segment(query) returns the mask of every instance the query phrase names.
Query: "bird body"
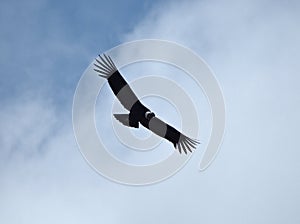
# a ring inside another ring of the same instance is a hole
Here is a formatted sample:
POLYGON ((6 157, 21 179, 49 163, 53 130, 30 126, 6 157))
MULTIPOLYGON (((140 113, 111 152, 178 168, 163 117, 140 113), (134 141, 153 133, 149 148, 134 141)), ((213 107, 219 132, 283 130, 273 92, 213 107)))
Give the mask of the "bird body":
POLYGON ((200 143, 196 140, 189 138, 168 124, 167 124, 155 116, 155 114, 148 108, 142 104, 129 85, 120 73, 114 63, 110 57, 104 54, 102 58, 99 54, 99 61, 96 57, 95 70, 98 74, 100 76, 107 79, 110 87, 120 102, 129 112, 129 114, 114 114, 114 117, 124 125, 129 127, 138 128, 140 124, 151 131, 159 136, 168 140, 173 143, 174 147, 178 149, 180 153, 183 151, 187 154, 187 150, 192 152, 191 148, 196 148, 196 145, 200 143))

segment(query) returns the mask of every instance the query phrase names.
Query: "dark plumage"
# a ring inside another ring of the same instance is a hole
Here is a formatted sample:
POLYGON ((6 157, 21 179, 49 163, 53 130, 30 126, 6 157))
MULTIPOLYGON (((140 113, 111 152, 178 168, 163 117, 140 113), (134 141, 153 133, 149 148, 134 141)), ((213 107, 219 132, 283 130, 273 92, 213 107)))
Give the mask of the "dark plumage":
POLYGON ((100 76, 107 79, 110 86, 113 92, 116 96, 120 102, 129 112, 129 114, 114 114, 115 118, 125 125, 129 127, 139 128, 139 124, 140 124, 150 130, 154 133, 168 140, 174 144, 174 148, 178 149, 180 153, 183 151, 186 153, 188 151, 192 152, 192 148, 196 148, 196 146, 200 143, 196 140, 189 138, 171 126, 167 124, 155 116, 155 114, 142 104, 132 90, 126 81, 122 76, 118 70, 114 63, 110 57, 104 54, 103 57, 99 55, 94 64, 95 68, 94 69, 98 74, 100 76))

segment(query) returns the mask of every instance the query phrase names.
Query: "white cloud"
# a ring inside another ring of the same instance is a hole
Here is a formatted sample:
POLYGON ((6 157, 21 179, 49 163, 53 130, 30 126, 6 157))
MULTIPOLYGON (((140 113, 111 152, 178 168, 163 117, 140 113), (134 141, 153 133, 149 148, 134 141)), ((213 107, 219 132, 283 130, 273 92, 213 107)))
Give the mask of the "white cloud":
POLYGON ((99 177, 87 164, 82 157, 75 142, 72 129, 70 116, 60 114, 46 96, 35 97, 30 95, 9 103, 1 108, 1 125, 2 123, 0 143, 1 145, 0 158, 1 164, 0 174, 1 178, 0 183, 0 206, 1 220, 13 223, 51 223, 56 222, 60 223, 64 222, 81 223, 85 221, 94 221, 99 208, 103 213, 102 217, 99 216, 99 222, 103 218, 110 220, 114 219, 103 203, 97 205, 96 201, 107 200, 105 195, 98 191, 98 189, 106 186, 99 181, 99 177), (93 218, 90 220, 88 213, 94 214, 93 218), (89 201, 95 201, 91 204, 83 205, 89 201))
POLYGON ((178 42, 193 49, 207 60, 215 72, 223 89, 227 106, 227 130, 222 148, 216 160, 208 170, 202 173, 197 172, 200 153, 196 153, 186 167, 175 176, 160 184, 144 187, 129 187, 112 183, 96 174, 86 163, 78 151, 72 131, 70 110, 60 111, 44 92, 40 97, 28 93, 1 107, 0 170, 0 221, 8 223, 80 223, 84 222, 127 223, 151 223, 155 222, 194 223, 299 223, 300 219, 298 211, 300 204, 299 186, 300 182, 298 160, 299 156, 297 138, 300 111, 299 102, 299 50, 298 12, 299 5, 296 1, 287 3, 264 1, 190 1, 174 2, 170 2, 157 5, 135 28, 132 32, 124 35, 124 40, 131 40, 141 38, 162 38, 178 42))
MULTIPOLYGON (((124 40, 132 40, 142 38, 161 38, 181 43, 189 47, 205 58, 212 67, 223 89, 227 107, 227 130, 221 151, 213 165, 206 172, 181 180, 192 185, 188 187, 189 193, 200 200, 196 202, 191 198, 188 204, 193 207, 199 207, 199 211, 190 213, 185 222, 194 223, 201 221, 208 223, 259 223, 268 222, 279 223, 287 219, 293 224, 300 220, 295 208, 300 205, 299 194, 294 186, 299 186, 300 178, 298 172, 299 166, 295 159, 299 154, 297 147, 297 124, 299 124, 299 87, 298 89, 300 67, 296 61, 300 59, 298 39, 300 33, 297 28, 299 19, 297 11, 300 5, 296 2, 285 3, 266 1, 183 1, 165 4, 155 9, 130 33, 124 36, 124 40), (205 178, 206 183, 197 184, 205 178)), ((173 200, 163 203, 165 208, 172 207, 173 200)), ((171 214, 170 210, 165 210, 166 214, 171 214)), ((176 197, 179 201, 185 199, 176 197)))

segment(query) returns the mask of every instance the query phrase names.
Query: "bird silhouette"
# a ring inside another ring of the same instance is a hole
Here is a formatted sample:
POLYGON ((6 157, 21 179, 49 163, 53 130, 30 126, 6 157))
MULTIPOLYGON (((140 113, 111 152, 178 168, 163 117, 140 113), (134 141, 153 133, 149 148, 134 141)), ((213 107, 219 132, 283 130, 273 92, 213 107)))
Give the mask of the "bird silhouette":
POLYGON ((173 127, 156 117, 156 116, 152 111, 142 104, 129 85, 119 72, 116 66, 110 56, 103 54, 102 56, 98 55, 99 57, 95 59, 94 67, 94 71, 101 77, 107 79, 110 87, 117 98, 120 102, 129 112, 129 114, 114 114, 115 118, 124 125, 128 127, 139 128, 140 124, 151 131, 157 135, 170 141, 173 145, 176 150, 177 148, 180 154, 183 150, 186 155, 188 151, 192 152, 192 149, 195 149, 200 142, 197 140, 188 137, 177 130, 173 127))

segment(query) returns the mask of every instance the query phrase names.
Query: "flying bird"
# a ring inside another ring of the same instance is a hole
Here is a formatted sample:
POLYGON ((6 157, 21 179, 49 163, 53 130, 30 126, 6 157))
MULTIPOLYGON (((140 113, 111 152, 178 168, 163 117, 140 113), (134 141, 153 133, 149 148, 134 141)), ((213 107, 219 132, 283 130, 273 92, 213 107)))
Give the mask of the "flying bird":
POLYGON ((94 67, 94 71, 96 71, 100 77, 107 79, 109 85, 113 92, 120 102, 129 112, 129 114, 114 114, 115 118, 124 125, 129 127, 138 128, 140 124, 154 133, 159 136, 168 140, 173 144, 174 148, 179 150, 180 155, 183 150, 186 155, 188 151, 192 152, 192 149, 195 149, 199 141, 192 139, 181 133, 173 127, 156 117, 156 116, 152 111, 142 104, 129 85, 119 72, 116 66, 109 55, 102 54, 104 56, 98 55, 99 57, 95 59, 94 67))

